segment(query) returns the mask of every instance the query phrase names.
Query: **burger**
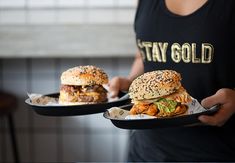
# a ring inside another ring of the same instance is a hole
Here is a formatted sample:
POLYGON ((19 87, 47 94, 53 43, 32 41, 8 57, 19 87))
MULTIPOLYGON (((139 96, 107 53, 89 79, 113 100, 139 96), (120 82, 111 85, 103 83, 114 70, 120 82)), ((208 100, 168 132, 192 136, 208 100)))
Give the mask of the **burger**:
POLYGON ((181 75, 175 71, 171 70, 158 70, 156 71, 148 72, 136 78, 131 84, 129 88, 129 95, 132 100, 133 106, 130 111, 130 115, 141 114, 146 114, 151 116, 162 117, 170 117, 185 114, 188 108, 186 104, 192 100, 191 97, 183 87, 181 84, 181 75))
POLYGON ((68 70, 62 73, 61 78, 61 83, 59 101, 60 104, 73 105, 85 104, 89 104, 102 103, 107 101, 107 91, 103 86, 103 85, 108 83, 108 77, 106 73, 101 69, 97 67, 89 65, 85 66, 80 66, 68 69, 68 70))

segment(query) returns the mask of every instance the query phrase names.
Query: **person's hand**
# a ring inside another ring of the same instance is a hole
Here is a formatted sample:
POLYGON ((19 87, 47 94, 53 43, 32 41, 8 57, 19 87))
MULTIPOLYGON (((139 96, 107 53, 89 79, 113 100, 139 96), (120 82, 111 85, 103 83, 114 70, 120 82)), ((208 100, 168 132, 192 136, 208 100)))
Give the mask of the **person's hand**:
POLYGON ((131 83, 131 80, 127 78, 121 77, 115 77, 111 79, 109 83, 109 88, 110 96, 113 98, 118 96, 119 91, 127 91, 131 83))
POLYGON ((220 104, 220 108, 218 112, 211 116, 209 116, 203 115, 199 116, 199 120, 204 123, 209 125, 216 126, 223 126, 227 121, 235 112, 235 90, 224 88, 223 88, 219 90, 215 94, 202 100, 201 104, 202 104, 203 107, 208 108, 212 107, 213 105, 220 104))

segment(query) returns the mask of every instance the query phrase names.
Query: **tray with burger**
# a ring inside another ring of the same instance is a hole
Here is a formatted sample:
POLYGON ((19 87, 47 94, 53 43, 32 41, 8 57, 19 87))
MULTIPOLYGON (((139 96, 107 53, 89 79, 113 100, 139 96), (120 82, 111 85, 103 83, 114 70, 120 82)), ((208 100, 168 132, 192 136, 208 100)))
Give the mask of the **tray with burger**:
POLYGON ((134 80, 130 86, 129 91, 129 95, 133 103, 124 106, 118 107, 113 107, 109 109, 103 114, 105 118, 110 119, 115 126, 120 128, 127 129, 149 129, 163 127, 171 127, 193 125, 201 125, 197 117, 203 114, 208 115, 213 114, 219 109, 219 105, 214 106, 208 109, 203 108, 198 101, 190 96, 181 84, 181 76, 178 72, 171 70, 158 70, 156 71, 148 72, 138 77, 134 80))
POLYGON ((32 107, 36 113, 43 115, 52 116, 65 116, 84 115, 89 114, 100 113, 111 107, 124 105, 130 102, 129 98, 124 92, 120 92, 117 99, 110 99, 108 96, 108 91, 103 86, 108 83, 108 77, 104 70, 94 66, 89 65, 87 66, 79 66, 69 69, 62 73, 61 77, 61 81, 60 92, 51 94, 44 95, 34 94, 28 94, 29 98, 25 102, 32 107))

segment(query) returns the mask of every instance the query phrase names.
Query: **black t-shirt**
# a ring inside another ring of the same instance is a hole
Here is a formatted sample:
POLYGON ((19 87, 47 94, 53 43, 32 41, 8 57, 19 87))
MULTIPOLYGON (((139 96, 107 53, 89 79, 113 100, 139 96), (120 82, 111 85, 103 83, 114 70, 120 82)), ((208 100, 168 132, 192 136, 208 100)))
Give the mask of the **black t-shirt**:
MULTIPOLYGON (((140 0, 137 11, 135 21, 135 28, 137 44, 143 59, 145 72, 163 69, 173 69, 180 73, 182 77, 182 84, 191 96, 199 100, 214 94, 219 88, 235 88, 235 54, 234 50, 235 46, 235 0, 209 0, 201 7, 196 11, 186 16, 181 16, 171 13, 167 8, 164 0, 140 0)), ((148 130, 138 130, 132 131, 130 138, 130 144, 129 161, 235 161, 235 118, 234 116, 222 127, 203 126, 171 128, 148 130)))

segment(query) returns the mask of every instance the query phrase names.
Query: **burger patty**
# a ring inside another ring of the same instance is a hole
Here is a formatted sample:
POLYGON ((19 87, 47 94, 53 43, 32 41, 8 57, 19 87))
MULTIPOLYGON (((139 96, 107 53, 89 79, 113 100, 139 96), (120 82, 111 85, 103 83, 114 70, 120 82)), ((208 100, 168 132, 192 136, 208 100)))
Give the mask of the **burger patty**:
POLYGON ((97 96, 84 95, 80 95, 76 96, 75 95, 77 102, 106 102, 107 100, 107 95, 105 94, 100 94, 97 96))
POLYGON ((155 105, 153 104, 134 104, 130 111, 131 116, 132 115, 141 114, 145 114, 153 116, 156 116, 159 111, 155 105))
POLYGON ((93 85, 79 86, 65 85, 61 85, 61 86, 60 90, 70 93, 75 93, 80 92, 78 93, 94 92, 103 93, 107 93, 107 90, 105 89, 104 88, 102 85, 93 85))
POLYGON ((146 114, 151 116, 162 117, 170 117, 178 115, 183 114, 187 111, 187 106, 183 104, 181 104, 177 105, 177 106, 173 112, 167 112, 163 110, 161 110, 155 105, 151 103, 149 104, 144 103, 141 103, 137 104, 133 105, 133 106, 130 111, 131 116, 132 115, 141 114, 146 114))
POLYGON ((63 96, 63 99, 69 102, 103 102, 107 101, 107 91, 104 87, 100 85, 82 86, 81 86, 62 85, 61 84, 60 92, 64 92, 61 95, 62 98, 63 96))

